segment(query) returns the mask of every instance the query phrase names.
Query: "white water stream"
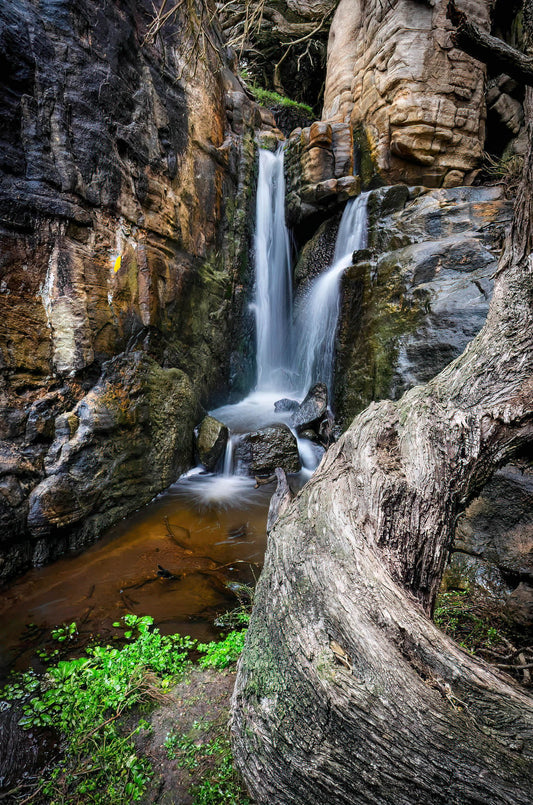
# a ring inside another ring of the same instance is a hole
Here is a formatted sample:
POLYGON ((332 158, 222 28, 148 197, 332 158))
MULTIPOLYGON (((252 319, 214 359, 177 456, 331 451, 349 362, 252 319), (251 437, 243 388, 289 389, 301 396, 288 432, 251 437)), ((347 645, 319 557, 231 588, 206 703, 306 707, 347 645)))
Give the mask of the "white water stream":
MULTIPOLYGON (((265 150, 259 151, 259 171, 256 204, 256 230, 254 240, 255 262, 255 295, 252 307, 255 316, 257 377, 255 389, 241 402, 216 408, 210 413, 229 427, 232 436, 228 441, 222 474, 210 476, 209 484, 194 469, 189 475, 191 482, 200 484, 198 492, 205 500, 221 502, 245 491, 252 479, 235 473, 233 462, 234 445, 238 435, 256 430, 276 422, 284 422, 290 426, 290 412, 275 412, 273 403, 284 397, 301 400, 313 384, 319 381, 326 383, 331 397, 336 333, 340 303, 340 279, 343 272, 351 263, 353 251, 366 247, 366 193, 347 204, 340 223, 332 265, 312 283, 299 309, 298 318, 294 321, 290 243, 289 235, 285 222, 285 188, 282 147, 275 153, 265 150)), ((319 462, 323 450, 309 441, 297 437, 304 478, 310 477, 319 462)))
POLYGON ((286 385, 292 352, 292 282, 289 235, 285 222, 285 190, 283 150, 273 153, 262 148, 259 152, 259 170, 256 203, 256 228, 254 241, 255 253, 255 300, 254 305, 257 345, 256 351, 257 371, 257 390, 279 389, 286 385))
POLYGON ((326 383, 331 400, 333 389, 333 376, 335 353, 335 339, 340 308, 340 279, 346 268, 351 265, 354 251, 365 248, 367 243, 367 192, 347 203, 339 227, 332 266, 314 280, 303 303, 300 307, 296 325, 298 334, 295 368, 300 394, 305 394, 313 384, 320 381, 326 383))

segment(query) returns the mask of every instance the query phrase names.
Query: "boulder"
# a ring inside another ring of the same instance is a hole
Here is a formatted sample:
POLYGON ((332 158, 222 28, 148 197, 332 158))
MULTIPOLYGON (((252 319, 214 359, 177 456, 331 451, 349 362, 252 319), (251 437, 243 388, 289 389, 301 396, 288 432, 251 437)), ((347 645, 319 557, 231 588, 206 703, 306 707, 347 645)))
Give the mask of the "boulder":
POLYGON ((208 415, 201 422, 197 432, 196 445, 199 459, 202 464, 208 471, 213 472, 223 456, 225 451, 229 435, 228 427, 215 418, 208 415))
POLYGON ((291 424, 298 432, 304 430, 318 426, 320 422, 327 412, 328 402, 327 386, 323 383, 319 382, 312 386, 300 406, 298 410, 294 412, 291 418, 291 424))
MULTIPOLYGON (((428 381, 459 355, 482 327, 487 314, 504 231, 510 219, 511 205, 504 197, 501 187, 467 187, 433 190, 395 186, 371 191, 368 198, 368 250, 357 252, 355 265, 347 269, 342 280, 342 296, 338 330, 335 373, 334 406, 337 419, 345 425, 374 399, 397 398, 412 386, 428 381)), ((312 264, 312 253, 306 257, 312 264)))
POLYGON ((102 378, 80 401, 72 412, 60 415, 56 420, 56 436, 44 460, 45 477, 29 494, 27 526, 33 540, 38 546, 39 562, 50 560, 67 549, 77 549, 93 541, 116 520, 148 501, 159 491, 170 484, 192 464, 194 422, 198 422, 200 406, 189 377, 178 368, 164 369, 141 351, 127 356, 119 356, 105 365, 102 378))
POLYGON ((291 398, 282 398, 274 403, 274 410, 277 412, 294 412, 299 409, 300 405, 297 400, 289 399, 291 398))
POLYGON ((239 470, 244 469, 248 475, 269 475, 275 472, 276 468, 280 468, 287 472, 298 472, 301 467, 296 438, 286 424, 274 424, 267 427, 242 436, 235 447, 234 457, 235 463, 239 470))

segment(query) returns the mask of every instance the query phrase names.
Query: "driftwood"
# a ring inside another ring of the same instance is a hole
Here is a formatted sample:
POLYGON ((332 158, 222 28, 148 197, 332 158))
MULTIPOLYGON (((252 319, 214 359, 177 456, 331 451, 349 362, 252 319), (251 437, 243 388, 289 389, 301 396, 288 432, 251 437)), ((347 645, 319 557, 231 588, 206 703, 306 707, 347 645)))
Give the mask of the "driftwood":
POLYGON ((286 475, 284 470, 280 468, 276 468, 275 474, 277 479, 277 486, 270 502, 267 520, 267 533, 271 530, 278 519, 287 508, 293 498, 293 494, 289 486, 286 475))
POLYGON ((259 486, 265 485, 276 482, 277 478, 275 474, 273 474, 264 478, 255 475, 255 483, 254 488, 259 488, 259 486))
MULTIPOLYGON (((319 470, 277 521, 270 533, 264 569, 256 590, 255 605, 237 678, 233 701, 233 745, 236 760, 258 805, 482 805, 529 805, 533 800, 533 697, 504 674, 465 653, 435 626, 430 618, 453 537, 456 518, 497 467, 533 445, 533 155, 530 151, 517 201, 512 232, 501 261, 486 325, 463 354, 428 384, 411 389, 400 401, 375 403, 357 417, 342 438, 328 452, 319 470)), ((533 92, 526 89, 526 117, 532 138, 533 92)))

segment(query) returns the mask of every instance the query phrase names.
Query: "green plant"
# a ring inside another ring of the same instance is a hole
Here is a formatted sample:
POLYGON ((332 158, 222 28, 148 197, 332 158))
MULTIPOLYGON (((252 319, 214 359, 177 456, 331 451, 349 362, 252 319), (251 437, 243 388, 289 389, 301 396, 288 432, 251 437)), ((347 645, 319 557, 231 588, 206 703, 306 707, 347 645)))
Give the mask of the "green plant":
POLYGON ((505 154, 498 158, 493 157, 489 154, 485 152, 483 156, 483 168, 489 179, 495 180, 503 183, 508 193, 517 187, 523 171, 524 157, 516 154, 505 154))
POLYGON ((246 634, 246 630, 238 631, 234 630, 227 635, 222 641, 214 641, 207 644, 197 644, 197 650, 205 654, 199 661, 200 666, 205 667, 212 667, 220 670, 228 667, 236 663, 242 651, 246 634))
POLYGON ((176 758, 176 749, 179 744, 179 736, 172 729, 167 735, 163 744, 164 748, 165 748, 168 759, 172 760, 176 758))
POLYGON ((254 586, 242 582, 237 584, 231 584, 230 589, 239 601, 239 606, 218 616, 214 621, 214 625, 227 631, 236 630, 244 626, 248 626, 254 602, 255 590, 254 586))
POLYGON ((499 629, 491 623, 489 613, 483 611, 473 597, 470 589, 456 590, 440 593, 437 599, 434 614, 434 620, 437 626, 452 637, 464 648, 472 653, 485 649, 502 640, 502 635, 499 629))
POLYGON ((234 768, 229 738, 220 732, 220 726, 215 728, 215 734, 213 734, 214 724, 207 722, 194 722, 189 734, 179 737, 172 731, 167 737, 164 745, 170 744, 173 758, 177 758, 178 764, 192 772, 197 771, 201 777, 200 781, 192 785, 190 791, 193 798, 193 805, 221 805, 226 802, 230 805, 249 805, 249 800, 243 788, 242 781, 234 768), (202 738, 202 730, 207 734, 202 738))
POLYGON ((259 104, 265 106, 279 106, 288 107, 296 110, 313 118, 314 114, 313 110, 309 105, 297 102, 286 96, 274 91, 265 89, 255 83, 246 68, 243 68, 240 74, 245 84, 259 104))
POLYGON ((87 649, 86 655, 75 659, 61 661, 49 667, 43 677, 39 677, 31 670, 17 678, 0 693, 7 705, 17 701, 22 708, 21 725, 28 729, 39 727, 53 728, 61 737, 62 754, 38 790, 53 803, 112 803, 117 805, 139 800, 152 773, 149 759, 137 757, 132 737, 147 726, 143 719, 124 735, 119 726, 118 719, 133 708, 159 700, 170 687, 183 673, 188 664, 188 652, 195 642, 179 635, 162 636, 157 629, 151 630, 153 619, 127 615, 124 620, 128 642, 121 648, 95 646, 87 649))
POLYGON ((62 642, 75 639, 78 633, 77 626, 75 622, 74 622, 69 625, 64 624, 60 626, 55 628, 51 631, 51 635, 52 639, 62 642))
POLYGON ((205 773, 202 781, 198 784, 193 786, 191 790, 194 805, 249 805, 250 801, 244 792, 241 780, 235 770, 229 740, 225 738, 217 738, 205 747, 204 754, 216 755, 215 764, 205 773))

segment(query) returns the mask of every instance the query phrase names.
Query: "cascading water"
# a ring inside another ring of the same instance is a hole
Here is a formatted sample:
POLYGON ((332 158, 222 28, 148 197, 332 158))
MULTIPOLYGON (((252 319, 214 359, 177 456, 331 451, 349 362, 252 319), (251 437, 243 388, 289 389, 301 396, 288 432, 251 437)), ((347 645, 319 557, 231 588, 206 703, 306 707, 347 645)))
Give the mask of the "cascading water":
POLYGON ((330 397, 332 392, 335 344, 335 339, 340 307, 340 278, 347 267, 351 264, 353 252, 366 247, 367 239, 367 192, 347 203, 339 227, 332 266, 315 279, 300 307, 297 323, 298 337, 294 369, 298 380, 300 394, 304 394, 315 383, 319 381, 326 383, 330 397))
POLYGON ((259 170, 256 207, 255 258, 255 276, 256 286, 254 307, 256 324, 257 352, 257 390, 277 389, 284 386, 292 352, 291 345, 292 284, 289 237, 285 222, 285 191, 283 149, 281 148, 275 153, 262 149, 259 153, 259 170))
MULTIPOLYGON (((255 389, 242 402, 217 408, 211 414, 227 425, 232 434, 227 447, 223 475, 218 477, 211 490, 219 499, 222 489, 232 492, 231 479, 237 480, 232 463, 233 445, 240 435, 279 421, 290 425, 290 412, 274 412, 274 402, 284 396, 302 397, 316 381, 325 381, 331 394, 336 330, 339 312, 339 286, 341 273, 350 265, 353 252, 366 245, 366 194, 348 204, 341 219, 333 262, 330 268, 314 281, 301 307, 297 326, 293 325, 292 280, 289 234, 285 222, 284 152, 282 147, 275 153, 265 150, 259 151, 259 171, 256 204, 255 263, 255 296, 253 306, 256 323, 256 346, 257 380, 255 389)), ((319 460, 316 446, 307 440, 298 438, 300 456, 306 475, 313 471, 319 460)))
MULTIPOLYGON (((1 611, 4 630, 0 637, 3 652, 8 645, 15 645, 18 657, 27 645, 25 624, 36 619, 49 625, 81 619, 95 634, 118 618, 127 599, 127 591, 134 589, 137 610, 154 616, 156 621, 183 633, 185 629, 203 642, 215 636, 202 621, 213 607, 227 607, 227 599, 209 583, 212 578, 220 586, 222 568, 228 574, 262 561, 266 541, 265 520, 272 487, 261 486, 256 490, 253 478, 234 474, 232 456, 238 435, 277 421, 289 421, 289 413, 274 413, 273 403, 281 397, 302 395, 316 379, 330 379, 338 308, 338 277, 350 262, 352 251, 365 245, 362 213, 367 199, 348 205, 340 229, 333 267, 317 280, 309 295, 300 352, 310 357, 298 358, 306 369, 296 381, 289 372, 296 369, 291 358, 291 287, 288 237, 284 222, 283 154, 261 152, 259 181, 256 247, 257 292, 255 302, 258 333, 257 358, 258 373, 256 390, 240 403, 211 412, 231 429, 222 474, 214 475, 195 467, 148 507, 115 527, 115 538, 92 546, 89 556, 65 558, 60 564, 32 571, 26 587, 16 587, 12 596, 2 596, 7 607, 1 611), (176 575, 154 584, 159 563, 176 575), (177 529, 188 544, 183 551, 171 528, 177 529), (335 288, 335 302, 332 315, 327 300, 335 288), (117 556, 120 569, 120 600, 117 596, 117 556), (213 557, 220 565, 217 573, 212 571, 213 557), (335 279, 327 293, 321 285, 335 279), (201 571, 206 559, 209 572, 201 571), (102 623, 101 612, 108 621, 102 623)), ((309 439, 297 438, 303 469, 301 480, 308 478, 318 463, 316 447, 309 439)))

